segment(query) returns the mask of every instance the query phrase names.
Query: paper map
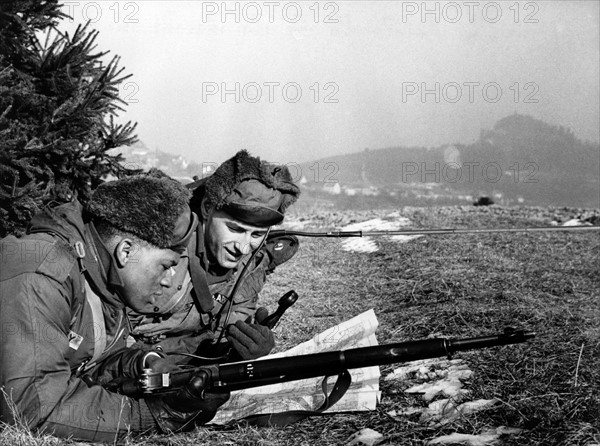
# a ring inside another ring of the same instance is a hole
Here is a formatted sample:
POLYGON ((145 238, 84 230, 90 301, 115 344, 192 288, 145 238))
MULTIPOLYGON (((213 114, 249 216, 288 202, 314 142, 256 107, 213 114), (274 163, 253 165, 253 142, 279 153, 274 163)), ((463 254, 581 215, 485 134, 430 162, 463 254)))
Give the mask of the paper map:
MULTIPOLYGON (((265 386, 232 392, 229 401, 219 409, 216 416, 210 423, 223 424, 255 414, 275 413, 292 410, 315 410, 320 407, 325 398, 321 389, 323 377, 265 386)), ((260 359, 268 359, 379 345, 374 333, 379 323, 372 309, 321 333, 311 339, 287 351, 266 356, 260 359)), ((341 412, 374 410, 380 397, 379 384, 380 371, 378 366, 351 370, 352 384, 342 399, 325 412, 341 412)), ((331 377, 328 382, 330 391, 337 378, 331 377)))

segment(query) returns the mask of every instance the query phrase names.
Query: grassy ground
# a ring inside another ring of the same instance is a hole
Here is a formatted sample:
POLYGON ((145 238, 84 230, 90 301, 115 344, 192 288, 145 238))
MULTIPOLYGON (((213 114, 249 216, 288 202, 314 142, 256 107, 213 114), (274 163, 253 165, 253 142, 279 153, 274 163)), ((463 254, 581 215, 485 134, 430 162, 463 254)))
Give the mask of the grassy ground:
MULTIPOLYGON (((434 429, 410 417, 398 421, 387 415, 389 411, 424 403, 402 392, 413 382, 381 381, 382 400, 376 412, 313 418, 285 428, 256 429, 245 427, 203 428, 192 434, 171 437, 155 436, 128 441, 132 445, 331 445, 344 444, 352 433, 368 426, 386 436, 383 444, 422 445, 429 439, 454 432, 477 434, 490 427, 506 426, 522 428, 522 433, 502 440, 505 445, 591 445, 600 441, 600 232, 575 233, 485 234, 422 237, 405 244, 383 242, 380 251, 373 253, 351 253, 340 250, 340 241, 304 239, 298 255, 272 275, 262 296, 272 310, 278 297, 292 287, 301 297, 276 330, 279 349, 284 349, 310 338, 320 331, 373 307, 381 323, 377 335, 380 343, 424 338, 432 334, 459 337, 467 337, 499 332, 506 326, 521 327, 537 332, 537 338, 531 343, 459 354, 475 373, 467 386, 472 392, 472 398, 498 398, 502 404, 441 428, 434 429)), ((400 214, 411 219, 416 227, 519 227, 548 225, 552 220, 568 218, 577 214, 578 210, 537 208, 504 208, 493 206, 452 208, 404 208, 400 214)), ((337 227, 383 215, 385 211, 344 213, 329 211, 295 219, 323 229, 337 227)), ((35 439, 21 432, 5 431, 0 437, 0 444, 14 444, 19 434, 19 444, 56 444, 47 439, 35 439)), ((382 375, 389 373, 393 366, 382 367, 382 375)))

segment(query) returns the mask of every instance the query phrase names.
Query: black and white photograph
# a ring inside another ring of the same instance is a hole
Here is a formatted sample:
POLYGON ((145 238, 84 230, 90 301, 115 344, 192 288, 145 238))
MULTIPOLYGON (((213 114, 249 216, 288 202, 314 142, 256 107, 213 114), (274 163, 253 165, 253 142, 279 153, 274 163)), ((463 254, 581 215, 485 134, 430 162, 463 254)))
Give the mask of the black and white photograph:
POLYGON ((378 0, 220 1, 164 0, 1 0, 0 13, 0 445, 264 445, 329 445, 600 446, 600 2, 583 0, 423 1, 378 0))

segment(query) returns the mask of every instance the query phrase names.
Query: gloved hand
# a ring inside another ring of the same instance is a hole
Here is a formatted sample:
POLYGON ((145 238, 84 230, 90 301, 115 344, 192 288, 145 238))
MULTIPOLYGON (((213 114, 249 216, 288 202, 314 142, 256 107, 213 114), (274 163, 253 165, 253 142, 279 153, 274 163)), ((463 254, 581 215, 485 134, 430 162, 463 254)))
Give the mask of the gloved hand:
POLYGON ((214 417, 219 407, 223 405, 230 397, 230 392, 219 393, 204 391, 208 377, 206 372, 200 371, 190 379, 187 385, 182 388, 179 392, 165 396, 147 397, 145 401, 160 429, 163 433, 190 431, 197 425, 206 423, 214 417))
POLYGON ((124 348, 108 356, 102 360, 94 367, 81 377, 89 385, 102 385, 111 390, 115 388, 115 383, 124 379, 135 378, 139 377, 144 368, 148 367, 148 361, 162 358, 164 356, 161 352, 154 350, 147 350, 132 348, 124 348))
POLYGON ((246 360, 255 359, 267 355, 274 347, 275 343, 272 331, 267 327, 259 325, 268 315, 268 310, 262 306, 256 312, 255 317, 256 323, 253 324, 242 321, 238 321, 234 324, 227 326, 227 339, 242 360, 246 360))
POLYGON ((163 352, 156 350, 147 350, 127 348, 116 352, 103 360, 95 367, 80 378, 89 386, 96 385, 101 385, 106 389, 113 392, 121 393, 121 385, 133 378, 138 378, 146 368, 161 367, 154 370, 160 372, 174 371, 178 369, 173 359, 164 356, 163 352))
POLYGON ((145 362, 145 368, 150 368, 155 373, 162 373, 173 372, 178 371, 183 369, 177 364, 177 360, 183 358, 179 355, 167 355, 163 357, 157 356, 152 356, 147 358, 145 362))

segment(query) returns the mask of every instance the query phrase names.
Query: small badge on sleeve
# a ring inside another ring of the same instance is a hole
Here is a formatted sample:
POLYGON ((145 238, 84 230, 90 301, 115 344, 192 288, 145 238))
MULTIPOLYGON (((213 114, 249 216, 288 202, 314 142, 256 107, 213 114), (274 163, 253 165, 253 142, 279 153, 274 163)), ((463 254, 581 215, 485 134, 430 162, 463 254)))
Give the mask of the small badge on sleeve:
POLYGON ((84 338, 80 335, 71 330, 69 333, 68 337, 69 343, 69 347, 73 349, 74 350, 78 350, 84 338))
POLYGON ((218 303, 222 305, 223 304, 227 301, 227 296, 223 295, 219 293, 217 293, 213 295, 213 299, 218 303))

